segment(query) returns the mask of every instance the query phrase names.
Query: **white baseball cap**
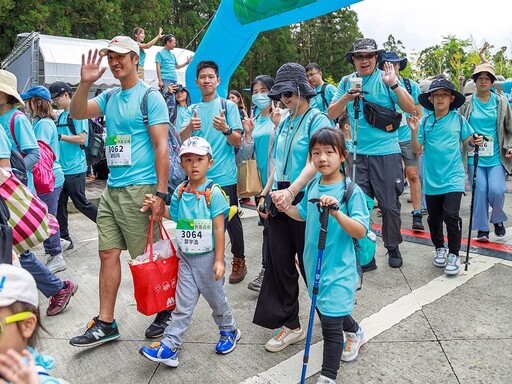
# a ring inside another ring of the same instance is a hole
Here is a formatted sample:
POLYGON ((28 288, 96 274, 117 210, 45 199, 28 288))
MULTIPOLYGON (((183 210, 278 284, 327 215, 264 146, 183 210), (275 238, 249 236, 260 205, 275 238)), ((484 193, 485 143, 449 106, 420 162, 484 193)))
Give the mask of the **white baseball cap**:
POLYGON ((208 141, 201 137, 193 136, 186 140, 185 140, 181 146, 179 155, 180 157, 185 154, 190 153, 201 155, 208 155, 212 156, 212 150, 211 146, 208 141))
POLYGON ((109 42, 107 47, 100 50, 100 54, 105 55, 110 51, 116 52, 121 54, 125 54, 131 52, 135 52, 138 56, 140 53, 139 46, 134 40, 127 36, 116 36, 109 42))
POLYGON ((11 305, 16 302, 21 302, 29 304, 35 307, 38 307, 38 293, 35 280, 29 272, 22 268, 7 264, 0 264, 0 307, 6 307, 11 305))

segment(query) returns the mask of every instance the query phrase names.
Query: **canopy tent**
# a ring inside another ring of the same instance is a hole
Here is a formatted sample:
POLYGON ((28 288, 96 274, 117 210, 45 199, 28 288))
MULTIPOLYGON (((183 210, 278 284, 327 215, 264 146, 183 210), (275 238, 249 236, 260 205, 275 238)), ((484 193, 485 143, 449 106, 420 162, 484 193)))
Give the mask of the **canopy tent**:
MULTIPOLYGON (((80 80, 80 70, 82 54, 87 54, 88 50, 100 49, 106 47, 108 40, 92 40, 46 35, 35 32, 19 34, 16 44, 12 51, 2 62, 1 67, 17 75, 19 92, 23 92, 33 85, 48 85, 56 81, 63 81, 76 86, 80 80)), ((146 50, 145 73, 145 79, 150 85, 156 88, 158 84, 156 72, 155 56, 162 47, 156 45, 146 50)), ((108 68, 103 76, 99 79, 94 88, 105 89, 113 85, 120 85, 108 68)), ((194 52, 176 47, 173 51, 177 58, 178 63, 185 62, 187 57, 194 52)), ((177 70, 178 83, 185 85, 185 75, 186 67, 177 70)), ((101 64, 107 66, 105 58, 101 64)))

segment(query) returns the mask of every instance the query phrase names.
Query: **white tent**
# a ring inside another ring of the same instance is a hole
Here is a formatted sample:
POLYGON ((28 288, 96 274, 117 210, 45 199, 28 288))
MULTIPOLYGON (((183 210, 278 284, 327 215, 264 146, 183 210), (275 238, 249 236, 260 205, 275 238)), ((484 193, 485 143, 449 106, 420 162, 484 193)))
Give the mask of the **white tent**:
MULTIPOLYGON (((30 86, 38 84, 48 85, 56 81, 63 81, 76 86, 80 80, 80 70, 82 54, 86 54, 90 50, 100 49, 107 46, 108 40, 92 40, 46 35, 34 32, 19 34, 17 42, 11 53, 2 62, 2 68, 13 72, 18 78, 18 90, 24 93, 30 86)), ((156 45, 146 51, 145 72, 145 81, 156 88, 158 84, 156 72, 155 56, 162 47, 156 45)), ((107 66, 107 70, 95 86, 103 89, 119 84, 108 68, 105 58, 101 64, 107 66)), ((177 58, 178 63, 183 63, 194 52, 176 47, 173 51, 177 58)), ((178 83, 185 85, 185 75, 186 67, 177 70, 178 83)))

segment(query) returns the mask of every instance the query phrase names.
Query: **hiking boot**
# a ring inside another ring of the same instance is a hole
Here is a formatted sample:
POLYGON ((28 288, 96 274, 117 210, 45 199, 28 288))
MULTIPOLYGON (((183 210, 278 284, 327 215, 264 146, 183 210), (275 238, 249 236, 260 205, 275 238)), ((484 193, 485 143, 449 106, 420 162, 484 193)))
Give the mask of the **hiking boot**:
POLYGON ((498 237, 502 237, 506 234, 506 230, 503 223, 504 222, 494 223, 495 233, 495 235, 498 237))
POLYGON ((447 264, 447 255, 448 251, 446 248, 442 247, 443 248, 436 248, 434 260, 433 258, 433 265, 437 267, 444 268, 447 264))
POLYGON ((413 230, 417 230, 424 231, 425 230, 424 226, 422 222, 422 215, 421 213, 419 214, 413 214, 412 228, 413 230))
POLYGON ((248 289, 258 292, 260 291, 262 283, 264 276, 265 270, 266 269, 262 268, 259 273, 257 277, 252 281, 248 284, 248 289))
POLYGON ((62 238, 60 239, 61 245, 61 247, 62 251, 74 249, 74 245, 71 239, 70 238, 66 239, 62 238))
POLYGON ((390 267, 393 268, 400 268, 403 264, 403 262, 401 254, 399 249, 398 246, 392 250, 388 250, 388 262, 390 267))
POLYGON ((447 263, 444 270, 445 274, 450 275, 456 275, 459 273, 460 269, 460 257, 451 253, 449 253, 447 263))
POLYGON ((140 347, 139 353, 146 358, 154 362, 162 363, 170 367, 176 367, 179 365, 178 356, 178 348, 171 349, 160 342, 156 342, 147 347, 140 347))
POLYGON ((482 231, 478 230, 477 235, 477 236, 476 240, 480 242, 487 243, 489 242, 489 231, 482 231))
POLYGON ((276 330, 274 335, 265 345, 265 349, 270 352, 277 352, 282 350, 288 346, 292 344, 297 343, 305 339, 306 335, 305 331, 300 327, 297 330, 293 330, 285 326, 283 326, 276 330))
POLYGON ((163 310, 165 311, 158 312, 155 319, 145 331, 145 337, 151 339, 158 338, 162 336, 166 327, 171 324, 171 318, 172 310, 163 310))
POLYGON ((366 341, 364 337, 364 333, 360 326, 359 329, 356 333, 345 332, 346 339, 344 343, 344 349, 342 353, 341 361, 346 362, 351 362, 357 359, 359 350, 366 341))
POLYGON ((336 384, 336 381, 325 376, 321 375, 320 375, 316 383, 317 384, 336 384))
POLYGON ((216 354, 227 354, 233 351, 236 347, 236 343, 240 340, 241 336, 241 331, 238 329, 230 332, 228 331, 220 331, 220 337, 219 341, 216 346, 216 354))
POLYGON ((62 253, 52 256, 50 255, 47 260, 46 263, 48 270, 54 274, 63 271, 67 269, 62 253))
POLYGON ((70 341, 70 344, 77 347, 86 347, 99 345, 116 339, 120 337, 117 324, 115 320, 111 323, 107 323, 102 321, 97 318, 99 317, 94 317, 88 324, 85 331, 83 335, 73 337, 70 341))
POLYGON ((371 261, 367 264, 361 267, 363 273, 371 271, 377 269, 376 261, 374 256, 371 261))
POLYGON ((229 283, 231 284, 235 284, 241 282, 244 278, 247 273, 247 269, 244 258, 234 257, 233 256, 232 267, 232 272, 229 277, 229 283))
POLYGON ((50 302, 46 312, 47 316, 53 316, 58 314, 62 312, 67 306, 72 296, 77 292, 78 286, 69 280, 64 280, 65 288, 62 289, 57 293, 50 297, 50 302))

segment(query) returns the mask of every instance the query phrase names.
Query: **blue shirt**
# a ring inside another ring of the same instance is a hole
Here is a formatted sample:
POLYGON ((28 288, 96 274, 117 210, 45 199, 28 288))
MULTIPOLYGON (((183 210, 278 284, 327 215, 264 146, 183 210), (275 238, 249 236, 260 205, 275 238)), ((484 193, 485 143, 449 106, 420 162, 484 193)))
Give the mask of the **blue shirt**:
POLYGON ((55 378, 49 375, 48 371, 54 368, 55 364, 55 359, 48 355, 43 355, 39 353, 32 347, 27 348, 35 362, 36 370, 38 373, 38 379, 41 384, 53 384, 66 383, 68 382, 58 378, 55 378))
POLYGON ((10 159, 11 149, 11 144, 7 135, 5 131, 1 125, 0 127, 0 159, 10 159))
MULTIPOLYGON (((411 114, 407 114, 401 110, 398 104, 396 104, 396 111, 402 114, 402 118, 401 125, 398 131, 398 142, 406 142, 411 140, 411 132, 406 119, 411 114)), ((418 98, 421 92, 418 83, 410 79, 408 79, 410 83, 412 94, 410 94, 414 100, 414 104, 416 105, 420 104, 418 98)), ((403 77, 400 79, 400 83, 406 90, 408 92, 405 86, 404 78, 403 77)))
POLYGON ((143 67, 145 62, 146 56, 146 52, 141 48, 139 43, 139 63, 138 65, 143 67))
POLYGON ((45 118, 41 119, 37 119, 34 124, 34 131, 37 139, 44 142, 50 146, 56 158, 54 162, 53 169, 55 176, 55 188, 61 187, 64 183, 64 174, 60 162, 59 163, 60 153, 58 135, 56 126, 53 120, 49 118, 45 118))
POLYGON ((423 117, 420 122, 418 137, 420 144, 424 145, 424 190, 426 195, 438 195, 453 192, 464 192, 465 173, 462 161, 461 146, 461 141, 466 139, 474 133, 473 129, 467 121, 454 110, 436 121, 433 112, 423 117), (459 115, 462 119, 462 127, 460 122, 459 115))
POLYGON ((173 52, 166 49, 161 49, 156 55, 155 62, 160 63, 160 67, 161 75, 162 79, 177 81, 176 67, 177 61, 175 56, 173 52))
POLYGON ((334 85, 325 83, 326 85, 324 96, 327 103, 327 106, 324 102, 324 99, 320 93, 323 85, 316 87, 315 90, 318 94, 310 99, 310 106, 316 108, 325 113, 327 113, 328 107, 332 100, 337 90, 337 89, 334 85))
POLYGON ((274 151, 275 169, 273 185, 273 189, 277 189, 277 180, 287 180, 292 182, 296 180, 306 165, 308 156, 310 138, 318 129, 326 127, 332 127, 332 123, 326 115, 320 114, 318 109, 312 108, 304 114, 296 117, 289 116, 281 122, 277 129, 274 151), (315 115, 315 119, 311 121, 315 115))
MULTIPOLYGON (((131 165, 113 167, 109 166, 110 173, 107 182, 110 187, 124 187, 130 185, 148 185, 157 183, 157 177, 155 167, 155 157, 151 140, 148 129, 144 123, 141 108, 141 103, 144 95, 149 86, 140 80, 135 86, 127 90, 118 89, 111 95, 108 104, 106 100, 109 89, 92 99, 98 104, 106 118, 106 129, 107 135, 106 146, 111 145, 115 146, 120 135, 130 139, 131 147, 131 165)), ((159 124, 168 124, 169 120, 168 110, 162 95, 155 91, 148 94, 148 127, 159 124)))
MULTIPOLYGON (((484 141, 484 146, 493 146, 493 156, 486 156, 484 151, 482 153, 483 148, 480 148, 480 152, 478 166, 483 167, 491 167, 501 165, 499 141, 497 130, 498 116, 498 96, 493 92, 491 92, 490 99, 487 103, 481 102, 475 94, 472 95, 472 101, 473 107, 469 119, 471 126, 476 132, 487 137, 489 141, 484 141)), ((474 156, 474 152, 468 152, 468 164, 473 165, 474 156)))
MULTIPOLYGON (((87 169, 86 154, 79 144, 69 143, 61 140, 59 143, 60 151, 60 162, 64 175, 73 175, 83 173, 85 173, 87 169)), ((57 119, 57 130, 59 134, 66 135, 73 135, 67 124, 69 113, 69 111, 63 111, 57 119)), ((88 133, 88 120, 77 120, 73 119, 73 124, 77 135, 83 132, 88 133)))
POLYGON ((259 115, 255 119, 255 126, 253 130, 252 135, 254 142, 254 149, 257 166, 263 186, 265 186, 268 180, 269 164, 269 157, 271 157, 273 152, 273 148, 270 148, 271 142, 273 147, 275 135, 275 128, 274 124, 270 118, 270 115, 264 116, 259 115))
MULTIPOLYGON (((362 101, 360 103, 361 112, 359 113, 358 126, 358 133, 357 154, 375 156, 394 154, 402 153, 398 142, 398 135, 397 131, 390 133, 377 128, 372 127, 364 118, 362 101)), ((398 100, 396 95, 382 80, 382 71, 378 69, 369 76, 362 77, 362 90, 369 93, 364 95, 365 99, 393 110, 398 100)), ((334 96, 332 102, 339 100, 350 88, 350 83, 349 79, 357 75, 354 73, 342 79, 334 96)), ((355 137, 355 112, 353 106, 355 102, 352 101, 347 104, 347 111, 350 119, 351 131, 351 137, 355 137)))
MULTIPOLYGON (((358 279, 356 256, 352 239, 330 214, 327 230, 326 245, 323 254, 321 269, 319 291, 317 298, 317 307, 323 315, 335 317, 344 316, 351 314, 354 304, 355 291, 358 279)), ((317 248, 320 231, 319 214, 316 204, 309 203, 309 199, 318 198, 322 195, 332 196, 341 201, 345 190, 345 180, 329 185, 323 185, 319 183, 320 178, 316 178, 310 183, 302 200, 297 206, 301 217, 306 220, 305 245, 303 256, 309 295, 312 296, 312 291, 315 275, 318 252, 317 248)), ((356 186, 351 198, 348 203, 348 209, 351 218, 368 228, 370 217, 364 194, 360 188, 356 186)), ((343 203, 340 208, 347 215, 347 207, 343 203)))
MULTIPOLYGON (((197 131, 192 131, 192 136, 197 136, 202 137, 208 141, 212 148, 214 163, 207 173, 207 177, 222 186, 229 186, 237 183, 237 167, 235 161, 235 154, 234 147, 230 145, 226 137, 221 131, 217 130, 213 127, 213 121, 214 117, 219 116, 222 109, 221 102, 221 98, 217 95, 214 99, 208 102, 202 102, 189 106, 181 127, 187 126, 195 110, 201 120, 201 129, 197 131)), ((226 107, 225 116, 228 125, 231 129, 243 132, 243 130, 237 105, 230 100, 226 100, 226 107)))
POLYGON ((175 123, 176 130, 179 131, 183 125, 183 121, 184 121, 187 114, 187 111, 188 107, 186 106, 177 106, 177 115, 175 123))

